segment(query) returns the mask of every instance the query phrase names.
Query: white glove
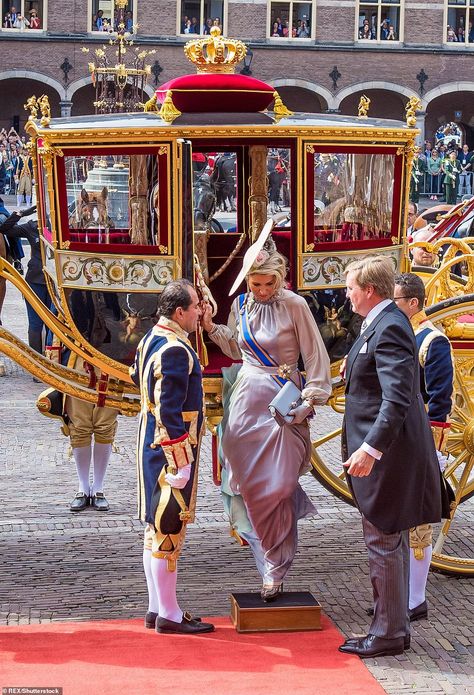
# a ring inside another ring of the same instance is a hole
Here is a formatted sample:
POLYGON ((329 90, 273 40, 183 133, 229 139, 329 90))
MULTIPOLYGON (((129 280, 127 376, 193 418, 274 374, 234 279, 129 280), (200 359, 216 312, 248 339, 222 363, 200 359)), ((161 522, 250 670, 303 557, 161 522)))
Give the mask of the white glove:
POLYGON ((294 416, 290 424, 300 424, 306 420, 313 412, 313 408, 304 403, 289 411, 288 415, 294 416))
POLYGON ((438 461, 441 472, 444 472, 445 469, 447 464, 448 459, 447 456, 443 455, 438 449, 436 452, 437 453, 438 461))
POLYGON ((191 473, 191 463, 177 470, 179 471, 174 475, 169 473, 165 474, 165 479, 168 484, 173 488, 178 489, 183 489, 189 481, 191 473))

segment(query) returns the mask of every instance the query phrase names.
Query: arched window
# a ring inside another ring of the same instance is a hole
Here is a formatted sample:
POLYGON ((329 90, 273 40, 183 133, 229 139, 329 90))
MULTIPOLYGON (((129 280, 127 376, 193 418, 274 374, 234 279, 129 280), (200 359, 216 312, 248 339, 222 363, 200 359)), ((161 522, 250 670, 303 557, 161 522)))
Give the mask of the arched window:
POLYGON ((473 27, 474 19, 474 0, 445 0, 445 18, 446 16, 444 35, 443 41, 451 46, 470 44, 474 44, 474 31, 473 27))
POLYGON ((403 18, 402 14, 403 6, 403 0, 364 0, 358 2, 358 14, 356 18, 356 39, 359 41, 389 41, 398 42, 403 40, 403 18))
POLYGON ((2 28, 7 30, 28 32, 42 30, 46 29, 46 20, 45 13, 47 2, 44 0, 17 0, 17 2, 10 0, 2 0, 2 28))

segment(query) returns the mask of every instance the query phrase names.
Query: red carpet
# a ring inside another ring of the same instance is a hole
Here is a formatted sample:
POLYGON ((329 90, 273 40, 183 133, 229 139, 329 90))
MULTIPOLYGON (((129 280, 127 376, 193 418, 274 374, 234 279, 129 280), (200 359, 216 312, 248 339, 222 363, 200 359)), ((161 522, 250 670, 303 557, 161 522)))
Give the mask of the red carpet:
POLYGON ((142 620, 53 623, 0 628, 0 687, 63 687, 63 695, 172 695, 265 695, 295 693, 299 695, 381 695, 385 692, 358 658, 337 652, 337 647, 343 640, 342 635, 324 615, 321 632, 237 634, 228 618, 215 618, 216 632, 198 637, 157 635, 153 630, 144 630, 142 620))

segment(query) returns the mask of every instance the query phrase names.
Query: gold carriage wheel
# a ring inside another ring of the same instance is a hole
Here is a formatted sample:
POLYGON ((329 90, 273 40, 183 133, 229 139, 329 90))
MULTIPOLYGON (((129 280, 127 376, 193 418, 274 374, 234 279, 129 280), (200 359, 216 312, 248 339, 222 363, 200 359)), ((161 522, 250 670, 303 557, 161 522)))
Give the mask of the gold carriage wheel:
MULTIPOLYGON (((456 348, 455 392, 454 405, 451 420, 451 431, 448 442, 449 462, 445 471, 445 476, 455 493, 456 499, 451 520, 435 526, 434 531, 432 569, 446 573, 467 576, 474 576, 474 559, 462 556, 463 543, 461 537, 470 533, 470 527, 465 521, 461 505, 474 495, 474 355, 472 349, 463 354, 456 348)), ((311 471, 315 478, 330 492, 340 499, 350 504, 354 504, 341 464, 340 458, 335 452, 340 451, 341 419, 340 415, 344 412, 344 398, 340 384, 334 390, 329 404, 333 411, 333 416, 324 418, 330 425, 326 434, 319 436, 312 441, 311 471)), ((474 295, 467 295, 463 297, 454 297, 427 309, 431 319, 438 325, 460 313, 474 313, 474 295)), ((333 377, 338 371, 338 365, 332 365, 333 377)))

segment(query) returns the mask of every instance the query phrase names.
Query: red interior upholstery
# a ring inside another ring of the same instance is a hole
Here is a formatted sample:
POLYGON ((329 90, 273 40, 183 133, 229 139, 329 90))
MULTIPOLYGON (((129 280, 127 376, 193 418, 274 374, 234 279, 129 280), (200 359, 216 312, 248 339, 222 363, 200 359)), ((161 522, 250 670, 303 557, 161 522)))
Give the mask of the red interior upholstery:
POLYGON ((160 86, 156 91, 157 98, 160 103, 164 102, 168 90, 172 90, 172 100, 177 109, 185 113, 227 112, 242 113, 251 113, 261 111, 268 107, 273 100, 274 87, 253 77, 239 74, 195 74, 181 76, 173 79, 160 86))
POLYGON ((70 230, 69 235, 70 242, 113 244, 130 244, 130 239, 128 230, 116 231, 107 233, 102 231, 99 233, 98 231, 82 230, 70 230))

